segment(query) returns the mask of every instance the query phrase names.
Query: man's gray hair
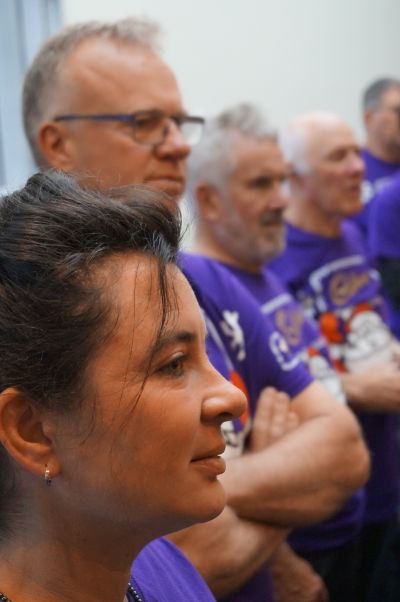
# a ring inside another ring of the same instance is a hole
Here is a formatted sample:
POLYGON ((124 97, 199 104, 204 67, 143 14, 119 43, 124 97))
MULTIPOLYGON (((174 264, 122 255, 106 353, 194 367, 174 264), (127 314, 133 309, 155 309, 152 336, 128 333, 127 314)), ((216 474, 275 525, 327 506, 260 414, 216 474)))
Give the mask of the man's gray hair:
POLYGON ((269 127, 260 111, 254 105, 243 103, 224 111, 215 117, 207 120, 204 132, 201 141, 193 149, 189 158, 189 191, 192 196, 196 184, 201 181, 207 182, 217 187, 223 186, 230 173, 234 170, 236 163, 234 144, 240 137, 244 137, 260 139, 267 138, 275 141, 276 136, 273 130, 269 127))
POLYGON ((135 18, 127 18, 113 22, 103 22, 93 21, 75 24, 64 28, 55 35, 48 39, 39 51, 27 72, 25 78, 23 92, 23 117, 25 132, 29 142, 33 156, 38 165, 42 167, 45 162, 37 142, 37 137, 40 125, 43 121, 52 117, 51 111, 54 104, 55 95, 62 83, 61 78, 63 62, 80 43, 91 38, 100 38, 136 44, 150 49, 155 52, 159 52, 159 40, 160 30, 157 24, 151 20, 135 18))
POLYGON ((383 94, 388 90, 392 88, 396 88, 400 89, 400 80, 393 78, 381 78, 371 83, 365 90, 362 97, 362 106, 364 110, 373 110, 379 107, 383 94))

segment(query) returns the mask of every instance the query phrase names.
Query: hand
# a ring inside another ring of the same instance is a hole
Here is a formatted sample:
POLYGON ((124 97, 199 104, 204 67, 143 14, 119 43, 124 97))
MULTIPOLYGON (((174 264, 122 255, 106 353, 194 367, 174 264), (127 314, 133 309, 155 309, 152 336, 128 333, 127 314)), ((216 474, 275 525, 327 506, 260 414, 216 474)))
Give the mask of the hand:
POLYGON ((261 450, 275 442, 298 427, 299 421, 297 414, 290 410, 290 405, 291 401, 288 395, 270 387, 263 390, 258 398, 256 411, 254 417, 249 447, 249 451, 253 452, 261 450))
POLYGON ((341 375, 343 387, 349 402, 353 408, 363 411, 388 412, 393 412, 400 413, 400 371, 397 363, 394 361, 387 363, 379 363, 372 365, 366 370, 360 373, 346 374, 341 375))
POLYGON ((392 353, 394 362, 396 363, 399 368, 400 366, 400 343, 397 339, 393 338, 391 346, 392 353))
POLYGON ((274 585, 276 602, 329 602, 329 595, 322 579, 313 569, 309 563, 295 554, 287 544, 282 544, 279 549, 270 565, 274 585))

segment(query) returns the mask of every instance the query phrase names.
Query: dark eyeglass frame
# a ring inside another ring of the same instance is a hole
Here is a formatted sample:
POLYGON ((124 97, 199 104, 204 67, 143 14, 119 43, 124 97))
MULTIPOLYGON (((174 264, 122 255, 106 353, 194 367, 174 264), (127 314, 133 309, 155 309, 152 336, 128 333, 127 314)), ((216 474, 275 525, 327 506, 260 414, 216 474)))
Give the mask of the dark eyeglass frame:
MULTIPOLYGON (((97 114, 64 114, 53 117, 53 121, 70 121, 79 120, 102 121, 114 121, 128 123, 134 125, 142 119, 148 118, 161 119, 166 119, 174 122, 179 129, 186 123, 198 124, 203 129, 206 121, 203 117, 184 114, 172 115, 168 115, 160 111, 143 110, 129 114, 115 114, 111 113, 97 114)), ((147 143, 136 139, 134 129, 133 134, 134 139, 140 144, 151 146, 155 146, 162 143, 168 135, 168 126, 163 131, 162 137, 159 141, 147 143)))

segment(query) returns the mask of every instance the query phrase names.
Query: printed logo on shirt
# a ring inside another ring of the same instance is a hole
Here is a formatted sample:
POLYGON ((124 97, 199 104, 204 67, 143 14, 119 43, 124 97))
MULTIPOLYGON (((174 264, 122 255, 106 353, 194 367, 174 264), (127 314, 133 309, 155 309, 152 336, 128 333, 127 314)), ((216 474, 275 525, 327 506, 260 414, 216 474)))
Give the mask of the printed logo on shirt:
POLYGON ((379 192, 385 187, 390 180, 392 176, 384 176, 386 177, 379 178, 373 182, 367 181, 363 181, 362 196, 362 201, 364 205, 368 204, 373 198, 379 192))
POLYGON ((336 370, 334 369, 326 347, 326 343, 323 344, 323 350, 319 345, 307 347, 300 355, 300 359, 306 364, 311 375, 314 379, 322 384, 334 397, 339 403, 343 404, 347 403, 346 397, 336 370), (323 351, 327 352, 327 356, 324 355, 323 351))
POLYGON ((219 323, 223 332, 228 339, 232 350, 235 351, 238 361, 242 361, 246 358, 245 341, 244 334, 239 322, 240 317, 238 312, 225 310, 222 313, 224 319, 219 323))
MULTIPOLYGON (((240 418, 235 420, 226 422, 222 424, 221 429, 226 442, 226 448, 223 457, 226 459, 236 457, 242 455, 245 447, 246 440, 251 430, 251 426, 252 422, 250 417, 249 406, 249 402, 245 411, 240 418)), ((230 372, 229 377, 230 382, 239 388, 245 394, 247 399, 249 399, 248 392, 245 383, 237 372, 233 370, 230 372)))
POLYGON ((391 348, 391 334, 381 317, 371 303, 359 303, 352 307, 334 312, 326 312, 320 316, 321 331, 330 343, 330 350, 333 362, 339 371, 358 372, 363 371, 373 364, 390 361, 392 357, 391 348))
POLYGON ((300 361, 298 357, 293 355, 289 345, 287 341, 283 335, 279 331, 275 331, 269 336, 269 341, 270 347, 277 360, 279 364, 283 370, 288 371, 293 370, 297 365, 298 367, 300 361))
POLYGON ((251 429, 251 422, 249 406, 249 396, 247 388, 243 380, 239 374, 234 368, 221 338, 213 323, 203 309, 203 313, 208 333, 207 344, 207 350, 211 361, 221 374, 244 393, 248 402, 244 413, 240 417, 222 424, 221 429, 226 442, 226 448, 223 457, 228 458, 237 457, 243 453, 246 439, 251 429))
POLYGON ((332 302, 336 305, 340 306, 347 305, 350 299, 354 297, 360 289, 369 284, 370 276, 368 272, 344 271, 340 271, 332 276, 329 282, 329 292, 332 302))
POLYGON ((275 323, 278 329, 285 338, 291 347, 296 347, 301 343, 303 327, 305 319, 305 315, 303 311, 300 307, 293 307, 285 309, 279 310, 275 313, 275 323))

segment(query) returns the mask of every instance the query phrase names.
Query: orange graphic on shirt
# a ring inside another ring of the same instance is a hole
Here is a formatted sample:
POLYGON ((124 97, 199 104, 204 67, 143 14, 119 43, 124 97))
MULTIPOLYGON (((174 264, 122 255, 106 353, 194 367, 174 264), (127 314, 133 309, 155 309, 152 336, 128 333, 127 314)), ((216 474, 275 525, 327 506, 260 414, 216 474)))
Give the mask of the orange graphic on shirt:
POLYGON ((242 378, 236 371, 232 370, 229 375, 229 381, 245 394, 247 402, 246 408, 242 415, 241 415, 239 419, 242 424, 245 425, 249 419, 250 415, 249 404, 249 396, 247 388, 242 378))

